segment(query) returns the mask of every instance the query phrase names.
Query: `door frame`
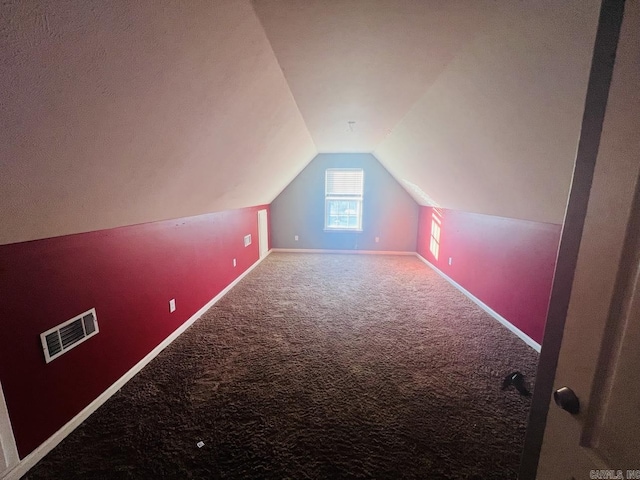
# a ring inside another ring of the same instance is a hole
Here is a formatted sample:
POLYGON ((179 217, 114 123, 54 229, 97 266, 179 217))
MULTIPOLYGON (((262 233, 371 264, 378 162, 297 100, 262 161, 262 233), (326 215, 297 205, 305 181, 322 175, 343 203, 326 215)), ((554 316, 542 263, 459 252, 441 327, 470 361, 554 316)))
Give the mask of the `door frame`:
POLYGON ((602 0, 593 54, 580 135, 569 197, 564 219, 555 272, 535 384, 518 480, 534 480, 536 475, 564 330, 587 209, 608 98, 624 9, 624 0, 602 0))
POLYGON ((264 258, 268 254, 269 250, 269 239, 268 216, 268 209, 262 209, 258 211, 258 236, 259 254, 259 258, 264 258))
POLYGON ((13 467, 19 463, 19 457, 11 423, 1 383, 0 384, 0 478, 13 467))

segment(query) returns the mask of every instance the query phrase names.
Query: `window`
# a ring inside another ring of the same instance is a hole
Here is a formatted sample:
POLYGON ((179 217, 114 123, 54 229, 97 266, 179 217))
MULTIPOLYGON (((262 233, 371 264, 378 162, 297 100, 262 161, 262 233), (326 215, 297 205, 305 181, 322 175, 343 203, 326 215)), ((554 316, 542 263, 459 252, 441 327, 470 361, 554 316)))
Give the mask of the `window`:
POLYGON ((435 213, 433 213, 432 216, 431 237, 430 240, 430 251, 436 260, 438 260, 439 254, 440 239, 441 227, 441 220, 439 216, 435 213))
POLYGON ((353 230, 358 231, 362 230, 363 179, 363 169, 327 169, 325 177, 325 230, 353 230))

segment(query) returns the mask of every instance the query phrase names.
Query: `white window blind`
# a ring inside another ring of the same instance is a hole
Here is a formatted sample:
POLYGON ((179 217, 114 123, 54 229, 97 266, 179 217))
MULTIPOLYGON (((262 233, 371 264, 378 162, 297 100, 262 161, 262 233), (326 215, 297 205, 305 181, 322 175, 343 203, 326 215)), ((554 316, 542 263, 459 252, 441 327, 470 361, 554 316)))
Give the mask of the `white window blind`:
POLYGON ((326 196, 362 196, 363 192, 363 169, 326 169, 326 196))

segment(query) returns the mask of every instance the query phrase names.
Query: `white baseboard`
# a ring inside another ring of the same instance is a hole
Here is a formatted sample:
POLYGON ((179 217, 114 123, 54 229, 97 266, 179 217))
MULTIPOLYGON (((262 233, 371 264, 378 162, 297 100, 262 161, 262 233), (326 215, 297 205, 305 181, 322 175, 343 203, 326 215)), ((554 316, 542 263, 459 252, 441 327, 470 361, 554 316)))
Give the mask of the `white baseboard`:
POLYGON ((455 287, 486 312, 515 334, 525 342, 525 343, 538 352, 541 350, 541 345, 535 341, 519 329, 512 324, 506 319, 492 309, 447 275, 426 259, 417 253, 414 253, 418 258, 455 287))
POLYGON ((410 251, 388 251, 366 250, 343 250, 321 249, 307 249, 285 248, 274 248, 271 250, 275 253, 319 253, 342 254, 388 255, 414 256, 416 252, 410 251))
POLYGON ((168 337, 121 377, 113 384, 72 419, 5 474, 2 480, 17 480, 24 475, 39 461, 43 458, 104 403, 138 373, 165 348, 177 338, 246 276, 250 272, 264 260, 271 252, 270 250, 265 256, 259 259, 235 280, 194 314, 168 337))

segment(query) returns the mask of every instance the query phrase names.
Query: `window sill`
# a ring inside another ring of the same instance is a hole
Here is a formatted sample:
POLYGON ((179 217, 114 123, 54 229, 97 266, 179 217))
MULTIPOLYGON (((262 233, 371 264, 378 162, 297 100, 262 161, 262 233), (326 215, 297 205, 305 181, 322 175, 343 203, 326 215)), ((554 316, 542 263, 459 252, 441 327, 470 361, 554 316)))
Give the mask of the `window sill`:
POLYGON ((324 228, 324 232, 337 233, 361 233, 364 231, 361 229, 357 229, 337 228, 324 228))

